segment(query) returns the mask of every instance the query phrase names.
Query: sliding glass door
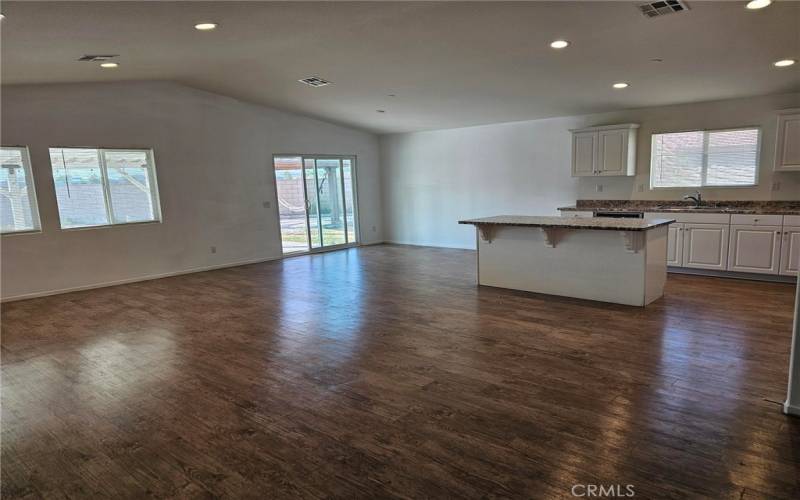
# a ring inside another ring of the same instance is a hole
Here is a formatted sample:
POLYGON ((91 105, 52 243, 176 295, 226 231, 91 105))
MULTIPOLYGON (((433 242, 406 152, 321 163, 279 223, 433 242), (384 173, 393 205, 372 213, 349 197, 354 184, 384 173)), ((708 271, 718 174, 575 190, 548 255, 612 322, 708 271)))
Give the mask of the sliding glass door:
POLYGON ((296 253, 353 245, 357 243, 357 210, 355 198, 355 158, 346 156, 276 156, 274 160, 283 252, 296 253))

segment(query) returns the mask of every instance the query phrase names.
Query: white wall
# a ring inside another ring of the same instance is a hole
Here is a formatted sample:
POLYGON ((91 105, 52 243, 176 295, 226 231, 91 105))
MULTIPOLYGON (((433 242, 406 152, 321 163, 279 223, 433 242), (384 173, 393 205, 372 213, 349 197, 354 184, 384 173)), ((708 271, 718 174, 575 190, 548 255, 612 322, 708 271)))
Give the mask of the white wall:
POLYGON ((609 113, 385 136, 380 139, 386 239, 398 243, 467 248, 475 248, 474 227, 457 225, 458 219, 503 214, 556 214, 558 206, 571 205, 579 198, 628 199, 680 199, 687 189, 649 190, 650 135, 657 132, 721 128, 756 125, 762 127, 762 146, 759 185, 751 188, 703 189, 702 193, 709 199, 767 200, 771 199, 800 200, 800 173, 773 173, 776 119, 775 110, 800 106, 800 93, 642 109, 609 113), (574 179, 570 175, 571 128, 627 122, 641 123, 638 135, 637 176, 596 179, 586 178, 574 179), (779 190, 773 190, 773 183, 779 183, 779 190), (597 184, 602 184, 602 192, 597 192, 597 184))
POLYGON ((366 243, 382 241, 378 140, 375 135, 165 82, 12 86, 1 88, 2 144, 29 146, 42 223, 42 233, 3 236, 0 262, 2 266, 2 299, 244 262, 278 258, 281 252, 271 155, 289 153, 357 154, 358 197, 362 240, 366 243), (57 208, 48 154, 49 146, 153 147, 163 214, 163 223, 64 231, 59 229, 57 208), (261 205, 266 201, 272 202, 270 209, 261 205), (210 253, 210 246, 216 246, 217 254, 210 253))

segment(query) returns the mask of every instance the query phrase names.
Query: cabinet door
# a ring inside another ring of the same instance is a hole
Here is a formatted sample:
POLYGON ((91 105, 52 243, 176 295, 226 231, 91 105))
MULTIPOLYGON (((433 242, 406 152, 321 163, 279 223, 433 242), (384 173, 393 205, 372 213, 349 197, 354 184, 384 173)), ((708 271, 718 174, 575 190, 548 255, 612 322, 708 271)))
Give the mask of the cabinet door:
POLYGON ((682 266, 683 242, 683 224, 677 223, 673 223, 668 226, 667 266, 682 266))
POLYGON ((621 129, 619 130, 602 130, 598 132, 598 148, 599 146, 597 169, 601 175, 626 175, 627 171, 627 148, 629 129, 621 129))
POLYGON ((732 225, 730 229, 730 240, 728 265, 727 269, 731 271, 769 274, 778 274, 779 268, 781 237, 781 228, 777 226, 732 225))
POLYGON ((775 166, 775 170, 800 170, 800 113, 792 114, 780 115, 778 119, 778 123, 775 166))
POLYGON ((720 224, 693 224, 686 223, 683 229, 683 267, 718 270, 725 270, 727 266, 728 238, 729 226, 720 224))
POLYGON ((796 276, 800 271, 800 227, 785 226, 782 232, 781 259, 780 270, 780 274, 785 275, 796 276))
POLYGON ((583 176, 591 176, 595 175, 596 168, 597 148, 597 132, 575 132, 572 138, 572 177, 583 176))

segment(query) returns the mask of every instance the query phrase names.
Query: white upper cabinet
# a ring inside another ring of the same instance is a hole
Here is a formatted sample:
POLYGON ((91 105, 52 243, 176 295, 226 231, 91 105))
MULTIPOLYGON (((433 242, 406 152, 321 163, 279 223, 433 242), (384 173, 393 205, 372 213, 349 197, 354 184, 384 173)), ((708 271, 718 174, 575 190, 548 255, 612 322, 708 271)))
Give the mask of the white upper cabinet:
POLYGON ((779 111, 776 137, 775 166, 775 171, 800 171, 800 109, 779 111))
POLYGON ((622 124, 573 130, 572 131, 572 177, 589 176, 635 176, 636 154, 636 135, 639 124, 622 124))
POLYGON ((594 132, 585 132, 581 133, 574 133, 572 140, 572 168, 573 176, 591 176, 595 175, 597 152, 597 134, 594 132))

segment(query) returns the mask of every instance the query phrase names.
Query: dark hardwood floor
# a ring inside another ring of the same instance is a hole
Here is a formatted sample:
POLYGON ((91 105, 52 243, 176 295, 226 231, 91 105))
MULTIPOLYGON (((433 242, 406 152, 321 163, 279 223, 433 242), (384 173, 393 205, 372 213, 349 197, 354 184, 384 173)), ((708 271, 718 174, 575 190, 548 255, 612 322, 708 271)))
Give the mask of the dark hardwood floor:
POLYGON ((5 304, 2 308, 2 497, 230 497, 570 498, 572 485, 633 485, 637 498, 800 498, 800 420, 781 415, 779 404, 785 397, 794 285, 670 275, 665 297, 645 309, 476 287, 474 252, 397 246, 376 246, 5 304))

